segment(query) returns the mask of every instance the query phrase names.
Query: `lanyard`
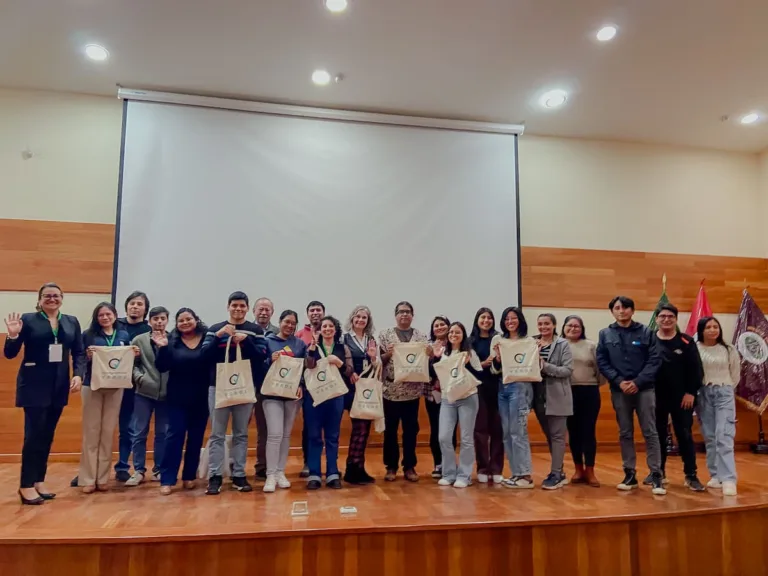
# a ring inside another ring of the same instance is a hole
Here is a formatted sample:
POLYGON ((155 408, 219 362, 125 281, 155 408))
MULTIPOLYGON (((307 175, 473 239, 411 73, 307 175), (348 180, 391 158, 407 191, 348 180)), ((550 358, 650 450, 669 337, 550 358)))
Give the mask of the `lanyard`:
POLYGON ((362 342, 359 340, 354 332, 350 332, 350 336, 355 343, 358 348, 363 352, 367 352, 368 340, 368 336, 364 334, 362 342))
POLYGON ((111 336, 111 338, 105 334, 104 334, 106 342, 107 342, 107 346, 113 346, 114 341, 116 336, 116 331, 114 331, 111 336))
MULTIPOLYGON (((55 342, 57 342, 57 339, 61 317, 61 312, 59 312, 57 316, 57 327, 55 328, 51 325, 50 325, 52 333, 53 333, 55 342)), ((49 318, 45 313, 41 311, 40 315, 44 318, 50 323, 50 319, 49 318)))
POLYGON ((331 346, 330 351, 326 350, 326 348, 323 342, 321 340, 320 345, 325 356, 326 357, 330 356, 333 352, 335 344, 331 346))

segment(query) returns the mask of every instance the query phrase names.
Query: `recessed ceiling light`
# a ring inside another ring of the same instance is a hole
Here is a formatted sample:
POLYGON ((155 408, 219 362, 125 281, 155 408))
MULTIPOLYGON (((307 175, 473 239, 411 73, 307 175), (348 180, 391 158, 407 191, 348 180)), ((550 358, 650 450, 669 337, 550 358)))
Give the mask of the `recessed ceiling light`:
POLYGON ((565 104, 567 100, 567 93, 563 90, 552 90, 545 93, 540 97, 539 102, 544 108, 557 108, 565 104))
POLYGON ((324 86, 330 83, 331 79, 331 75, 325 70, 315 70, 312 75, 312 82, 317 85, 324 86))
POLYGON ((324 3, 327 9, 331 12, 335 13, 339 13, 345 11, 348 5, 347 0, 325 0, 324 3))
POLYGON ((616 36, 617 32, 617 28, 612 25, 607 25, 602 28, 597 32, 596 37, 598 41, 602 42, 606 42, 612 40, 616 36))
POLYGON ((760 120, 760 116, 757 112, 752 112, 741 117, 740 122, 741 124, 746 125, 752 124, 760 120))
POLYGON ((95 44, 88 44, 85 48, 85 53, 88 58, 95 61, 106 61, 109 57, 109 53, 107 49, 102 46, 95 44))

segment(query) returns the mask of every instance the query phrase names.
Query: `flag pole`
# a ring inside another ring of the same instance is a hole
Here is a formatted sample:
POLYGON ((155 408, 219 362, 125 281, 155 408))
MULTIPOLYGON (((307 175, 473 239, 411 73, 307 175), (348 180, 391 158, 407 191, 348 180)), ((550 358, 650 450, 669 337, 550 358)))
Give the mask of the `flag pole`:
POLYGON ((765 441, 765 437, 762 420, 762 414, 757 414, 759 426, 758 442, 750 444, 750 448, 753 453, 763 455, 768 455, 768 445, 765 441))

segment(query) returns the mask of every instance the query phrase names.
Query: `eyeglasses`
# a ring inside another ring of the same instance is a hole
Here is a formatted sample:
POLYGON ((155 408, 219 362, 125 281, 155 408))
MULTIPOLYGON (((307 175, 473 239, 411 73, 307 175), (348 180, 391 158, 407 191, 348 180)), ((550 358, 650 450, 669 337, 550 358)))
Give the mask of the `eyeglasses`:
POLYGON ((675 316, 666 314, 663 315, 659 314, 661 315, 657 315, 657 319, 662 320, 674 320, 675 318, 675 316))
POLYGON ((59 294, 43 294, 42 296, 41 294, 41 299, 46 300, 58 300, 62 298, 63 297, 59 294))
POLYGON ((396 316, 397 315, 403 316, 412 315, 412 312, 409 310, 399 310, 396 312, 396 316))

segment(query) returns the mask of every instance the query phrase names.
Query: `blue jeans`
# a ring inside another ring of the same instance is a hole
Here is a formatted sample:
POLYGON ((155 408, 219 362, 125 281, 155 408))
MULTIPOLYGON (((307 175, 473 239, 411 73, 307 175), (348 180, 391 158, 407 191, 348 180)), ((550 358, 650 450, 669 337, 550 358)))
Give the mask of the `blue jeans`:
POLYGON ((120 408, 118 428, 119 428, 119 455, 118 460, 114 467, 116 472, 130 472, 129 459, 131 455, 132 445, 132 430, 131 425, 134 408, 135 390, 132 388, 124 389, 120 408))
POLYGON ((167 407, 165 402, 152 399, 136 394, 134 401, 134 410, 131 425, 133 460, 134 471, 146 474, 146 446, 151 417, 154 411, 155 418, 153 464, 153 472, 159 471, 165 449, 166 438, 168 423, 167 407))
POLYGON ((186 450, 184 454, 184 465, 182 475, 182 481, 188 481, 195 480, 208 419, 208 406, 183 406, 167 405, 168 423, 165 452, 163 459, 160 465, 161 485, 166 486, 174 486, 177 482, 178 472, 180 467, 186 439, 186 450))
POLYGON ((474 430, 479 407, 479 395, 475 393, 467 398, 459 400, 454 403, 448 402, 447 397, 443 395, 440 407, 439 422, 439 441, 442 453, 442 477, 450 481, 461 480, 469 485, 475 461, 474 430), (454 444, 456 427, 458 421, 461 433, 459 459, 457 464, 454 444))
POLYGON ((698 396, 697 409, 706 446, 706 454, 707 466, 711 477, 716 478, 722 482, 729 481, 735 482, 737 478, 734 455, 734 447, 736 412, 734 388, 730 386, 718 385, 706 385, 701 387, 698 396))
POLYGON ((315 408, 310 394, 305 391, 303 402, 305 424, 308 431, 308 448, 307 461, 309 469, 309 480, 321 480, 322 476, 321 458, 324 445, 326 454, 326 482, 339 478, 339 472, 337 463, 339 446, 340 427, 344 406, 344 396, 325 401, 315 408))
POLYGON ((528 476, 532 475, 532 462, 531 451, 528 433, 528 417, 533 399, 533 389, 531 383, 520 383, 502 384, 499 389, 498 400, 504 439, 504 447, 511 470, 512 477, 528 476))

